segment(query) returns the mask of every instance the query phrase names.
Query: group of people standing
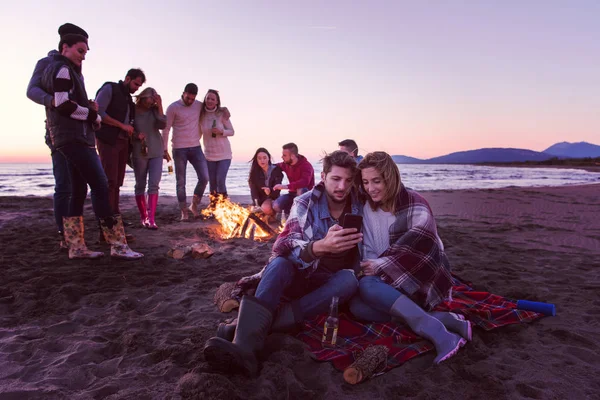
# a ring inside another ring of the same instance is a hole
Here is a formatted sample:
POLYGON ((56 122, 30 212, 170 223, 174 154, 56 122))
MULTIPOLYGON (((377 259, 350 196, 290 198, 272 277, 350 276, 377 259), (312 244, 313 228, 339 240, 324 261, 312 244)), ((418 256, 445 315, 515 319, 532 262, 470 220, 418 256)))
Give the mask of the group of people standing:
POLYGON ((222 107, 219 92, 209 89, 202 102, 195 100, 199 89, 194 83, 187 84, 181 97, 164 111, 161 97, 154 88, 147 87, 137 95, 135 103, 132 96, 147 81, 142 69, 130 69, 123 80, 104 83, 96 94, 95 100, 89 100, 81 70, 87 52, 89 36, 85 30, 71 23, 60 25, 58 50, 51 51, 37 63, 27 89, 27 97, 46 108, 46 142, 51 151, 55 180, 54 213, 62 244, 69 250, 69 258, 100 258, 104 253, 89 250, 84 241, 83 207, 89 185, 94 212, 101 228, 101 239, 111 244, 111 256, 135 260, 143 255, 130 249, 119 207, 120 189, 124 181, 126 164, 132 165, 135 177, 135 195, 142 226, 157 230, 156 211, 164 158, 171 163, 171 156, 168 151, 168 140, 171 129, 178 199, 183 220, 187 220, 190 212, 197 217, 200 200, 208 183, 212 195, 227 196, 226 177, 231 163, 232 155, 229 137, 235 135, 228 108, 222 107), (188 161, 195 170, 198 178, 191 204, 188 209, 186 198, 186 169, 188 161), (199 143, 203 137, 204 151, 199 143))

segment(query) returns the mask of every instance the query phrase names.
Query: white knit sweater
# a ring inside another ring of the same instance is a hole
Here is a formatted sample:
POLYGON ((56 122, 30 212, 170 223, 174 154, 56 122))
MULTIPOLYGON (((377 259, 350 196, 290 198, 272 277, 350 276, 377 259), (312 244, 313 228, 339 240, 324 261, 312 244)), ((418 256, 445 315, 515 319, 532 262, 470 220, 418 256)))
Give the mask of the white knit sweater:
POLYGON ((366 203, 363 210, 363 239, 364 259, 377 259, 386 250, 390 247, 389 238, 389 231, 390 227, 395 221, 395 216, 393 213, 384 211, 379 208, 375 211, 373 211, 368 203, 366 203))
POLYGON ((172 149, 195 147, 200 145, 199 117, 202 103, 198 101, 187 107, 181 99, 169 105, 166 112, 167 122, 162 134, 163 136, 164 148, 168 150, 168 141, 171 128, 173 128, 172 145, 172 149))
POLYGON ((227 119, 220 113, 206 111, 200 125, 201 135, 203 139, 204 149, 204 153, 207 161, 217 161, 229 159, 232 159, 232 152, 229 137, 234 135, 234 130, 232 125, 230 119, 227 119), (211 133, 213 121, 216 121, 216 127, 223 131, 223 135, 217 135, 214 139, 211 133))

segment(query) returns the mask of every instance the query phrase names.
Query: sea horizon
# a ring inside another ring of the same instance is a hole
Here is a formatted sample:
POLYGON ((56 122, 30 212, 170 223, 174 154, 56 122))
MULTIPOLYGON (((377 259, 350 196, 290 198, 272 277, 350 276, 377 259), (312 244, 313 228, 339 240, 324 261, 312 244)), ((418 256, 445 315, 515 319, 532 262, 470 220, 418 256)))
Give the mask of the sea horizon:
MULTIPOLYGON (((403 183, 408 187, 420 191, 479 189, 489 189, 509 187, 534 187, 596 184, 600 184, 600 173, 576 169, 564 168, 489 166, 462 164, 397 164, 400 170, 403 183)), ((51 163, 0 163, 0 196, 52 196, 54 189, 54 180, 51 163)), ((227 176, 227 190, 230 195, 250 195, 247 180, 250 163, 233 162, 227 176)), ((165 163, 159 192, 163 195, 175 196, 175 175, 167 173, 166 163, 165 163)), ((133 195, 135 182, 133 170, 127 167, 124 185, 121 189, 121 195, 133 195)), ((187 170, 187 192, 191 197, 196 181, 195 171, 189 164, 187 170)), ((312 163, 315 173, 315 182, 320 182, 321 163, 312 163)), ((287 183, 286 177, 283 183, 287 183)), ((205 194, 209 192, 207 187, 205 194)))

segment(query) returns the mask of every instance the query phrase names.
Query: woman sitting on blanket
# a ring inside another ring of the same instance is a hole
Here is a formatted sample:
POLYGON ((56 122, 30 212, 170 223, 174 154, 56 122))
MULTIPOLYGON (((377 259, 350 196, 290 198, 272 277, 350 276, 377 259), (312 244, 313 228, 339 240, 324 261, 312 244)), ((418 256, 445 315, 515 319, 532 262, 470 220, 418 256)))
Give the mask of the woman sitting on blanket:
POLYGON ((403 319, 415 333, 433 342, 437 353, 434 363, 439 363, 454 355, 471 337, 471 325, 461 317, 447 312, 426 312, 450 297, 452 285, 449 263, 441 240, 438 235, 434 217, 427 201, 415 191, 406 189, 401 182, 399 170, 392 158, 386 152, 374 152, 366 155, 358 165, 363 188, 367 195, 367 203, 364 208, 363 230, 364 258, 360 265, 365 276, 360 280, 358 294, 350 301, 350 310, 358 319, 375 322, 389 322, 393 317, 403 319))

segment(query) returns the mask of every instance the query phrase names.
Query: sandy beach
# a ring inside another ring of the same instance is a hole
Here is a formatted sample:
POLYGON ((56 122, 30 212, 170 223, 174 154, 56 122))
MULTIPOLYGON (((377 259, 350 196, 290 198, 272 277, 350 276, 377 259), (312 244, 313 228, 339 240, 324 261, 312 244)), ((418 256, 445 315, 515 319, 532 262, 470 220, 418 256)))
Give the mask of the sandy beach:
MULTIPOLYGON (((141 229, 133 197, 122 197, 124 219, 135 224, 126 230, 136 237, 130 247, 147 255, 141 262, 113 261, 108 255, 99 260, 74 261, 58 248, 50 197, 0 197, 0 242, 2 247, 0 282, 0 399, 397 399, 579 399, 598 398, 600 384, 600 185, 583 186, 423 192, 433 208, 454 272, 479 289, 514 298, 556 303, 558 316, 486 332, 476 328, 473 339, 455 357, 438 366, 432 365, 433 353, 427 353, 379 377, 354 386, 344 383, 341 373, 329 363, 315 363, 301 341, 283 334, 271 334, 262 355, 263 367, 258 379, 212 373, 202 355, 203 344, 214 334, 218 323, 235 315, 220 313, 213 303, 214 290, 221 284, 255 272, 265 264, 272 243, 241 239, 221 240, 216 220, 179 223, 175 198, 160 197, 156 231, 141 229), (205 242, 216 251, 211 258, 174 260, 166 255, 174 244, 205 242)), ((98 231, 88 199, 85 211, 86 237, 89 248, 109 252, 108 246, 97 244, 98 231)), ((233 199, 247 205, 250 198, 241 196, 233 199)))

